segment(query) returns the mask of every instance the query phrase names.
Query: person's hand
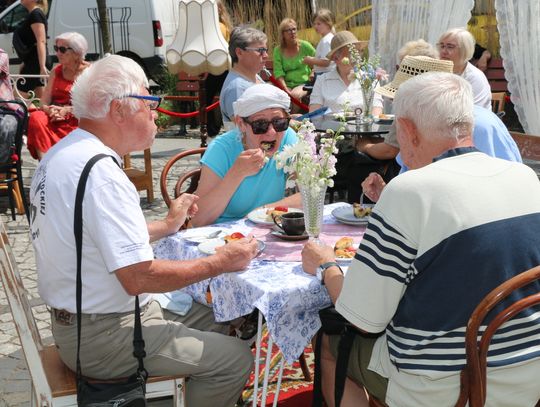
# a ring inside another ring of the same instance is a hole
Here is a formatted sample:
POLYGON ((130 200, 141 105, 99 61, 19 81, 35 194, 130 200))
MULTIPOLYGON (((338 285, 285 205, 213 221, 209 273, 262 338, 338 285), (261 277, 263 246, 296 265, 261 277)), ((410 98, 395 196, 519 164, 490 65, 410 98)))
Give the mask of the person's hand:
POLYGON ((49 75, 50 72, 49 71, 45 66, 41 66, 43 67, 40 67, 40 75, 49 75))
POLYGON ((196 202, 199 198, 198 196, 191 194, 184 193, 179 197, 171 201, 168 213, 165 220, 171 233, 178 231, 185 221, 188 216, 193 217, 197 212, 198 208, 196 202))
POLYGON ((380 174, 374 172, 369 174, 369 175, 361 184, 363 192, 371 201, 376 202, 378 201, 383 190, 386 184, 380 174))
POLYGON ((321 264, 332 261, 335 261, 335 256, 333 248, 327 245, 320 245, 317 243, 310 241, 304 247, 302 251, 302 261, 303 269, 307 274, 315 275, 317 269, 321 264))
POLYGON ((233 165, 231 169, 236 175, 242 178, 256 174, 261 170, 265 163, 265 155, 261 148, 257 148, 255 149, 251 149, 245 150, 238 156, 233 165))
POLYGON ((303 63, 311 67, 313 67, 315 60, 315 58, 310 56, 305 56, 303 59, 303 63))
POLYGON ((231 242, 216 248, 216 256, 221 258, 221 271, 226 272, 233 272, 243 270, 248 266, 251 261, 258 253, 258 241, 252 235, 250 237, 231 242))

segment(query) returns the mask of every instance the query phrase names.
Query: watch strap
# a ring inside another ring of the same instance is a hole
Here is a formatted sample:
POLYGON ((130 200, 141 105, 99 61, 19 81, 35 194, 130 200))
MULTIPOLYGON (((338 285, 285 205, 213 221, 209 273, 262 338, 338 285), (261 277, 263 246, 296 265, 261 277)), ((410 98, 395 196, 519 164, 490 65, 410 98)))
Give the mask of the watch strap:
POLYGON ((336 266, 340 271, 343 275, 343 271, 340 266, 336 261, 329 261, 331 262, 327 262, 320 265, 319 268, 321 271, 321 284, 324 285, 325 283, 324 281, 325 271, 329 268, 333 266, 336 266))

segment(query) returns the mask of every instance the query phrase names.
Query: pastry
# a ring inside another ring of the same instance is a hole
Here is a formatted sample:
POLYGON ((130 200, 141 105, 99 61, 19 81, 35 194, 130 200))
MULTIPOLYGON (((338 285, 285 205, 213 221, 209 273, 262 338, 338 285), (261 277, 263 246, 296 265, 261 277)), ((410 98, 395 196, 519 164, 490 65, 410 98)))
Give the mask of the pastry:
POLYGON ((266 220, 270 222, 272 222, 274 217, 280 216, 283 214, 288 212, 288 208, 283 206, 277 206, 273 208, 268 208, 266 211, 266 220))
POLYGON ((354 242, 352 238, 348 237, 341 237, 336 243, 334 247, 334 253, 337 258, 353 258, 355 254, 356 250, 354 247, 354 242))
POLYGON ((242 233, 238 232, 237 232, 232 233, 232 234, 224 236, 223 238, 225 241, 225 243, 227 243, 245 238, 245 237, 242 233))
POLYGON ((357 203, 353 203, 353 213, 356 218, 362 218, 370 215, 372 211, 372 207, 362 206, 361 204, 357 203))

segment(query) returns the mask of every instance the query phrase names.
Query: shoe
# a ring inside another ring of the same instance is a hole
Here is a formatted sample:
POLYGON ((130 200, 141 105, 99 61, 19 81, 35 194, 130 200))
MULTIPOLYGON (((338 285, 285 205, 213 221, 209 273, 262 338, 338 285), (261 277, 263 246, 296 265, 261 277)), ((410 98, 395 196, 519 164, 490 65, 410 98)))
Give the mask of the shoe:
MULTIPOLYGON (((258 320, 259 312, 257 308, 253 312, 246 316, 244 322, 237 329, 237 337, 243 340, 249 340, 253 338, 257 333, 258 320)), ((264 322, 264 316, 263 318, 263 324, 264 322)))

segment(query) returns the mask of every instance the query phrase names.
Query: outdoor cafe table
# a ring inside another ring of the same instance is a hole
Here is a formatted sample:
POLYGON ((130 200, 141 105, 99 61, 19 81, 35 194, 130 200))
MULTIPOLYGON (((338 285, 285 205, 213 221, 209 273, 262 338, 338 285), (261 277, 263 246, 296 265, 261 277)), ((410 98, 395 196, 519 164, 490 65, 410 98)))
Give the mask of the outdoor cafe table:
POLYGON ((345 136, 369 137, 380 136, 389 132, 391 125, 389 124, 384 124, 374 123, 366 125, 356 125, 354 119, 348 120, 344 122, 336 120, 326 114, 325 116, 314 118, 312 120, 317 132, 325 132, 328 130, 336 131, 343 127, 341 134, 345 136))
MULTIPOLYGON (((206 294, 209 285, 212 296, 212 305, 216 321, 221 322, 228 321, 249 314, 256 308, 260 311, 258 316, 264 315, 270 336, 269 347, 272 341, 276 343, 288 363, 292 364, 302 353, 304 349, 321 326, 317 311, 330 305, 331 301, 325 287, 314 277, 304 272, 302 268, 300 252, 306 241, 289 242, 280 240, 271 234, 272 227, 256 224, 245 218, 234 222, 211 225, 222 229, 225 233, 240 232, 246 235, 250 233, 267 244, 265 250, 253 260, 245 271, 222 274, 216 277, 185 287, 183 291, 189 293, 195 301, 207 305, 206 294)), ((333 209, 347 204, 341 202, 325 206, 322 232, 320 237, 323 242, 333 245, 340 237, 349 236, 354 238, 355 245, 359 244, 365 230, 365 226, 351 226, 338 223, 331 214, 333 209)), ((204 256, 198 249, 196 244, 185 241, 182 231, 159 241, 154 250, 156 258, 180 260, 204 256)), ((260 328, 256 344, 260 351, 260 328)), ((256 376, 258 373, 259 358, 256 357, 256 376)))

